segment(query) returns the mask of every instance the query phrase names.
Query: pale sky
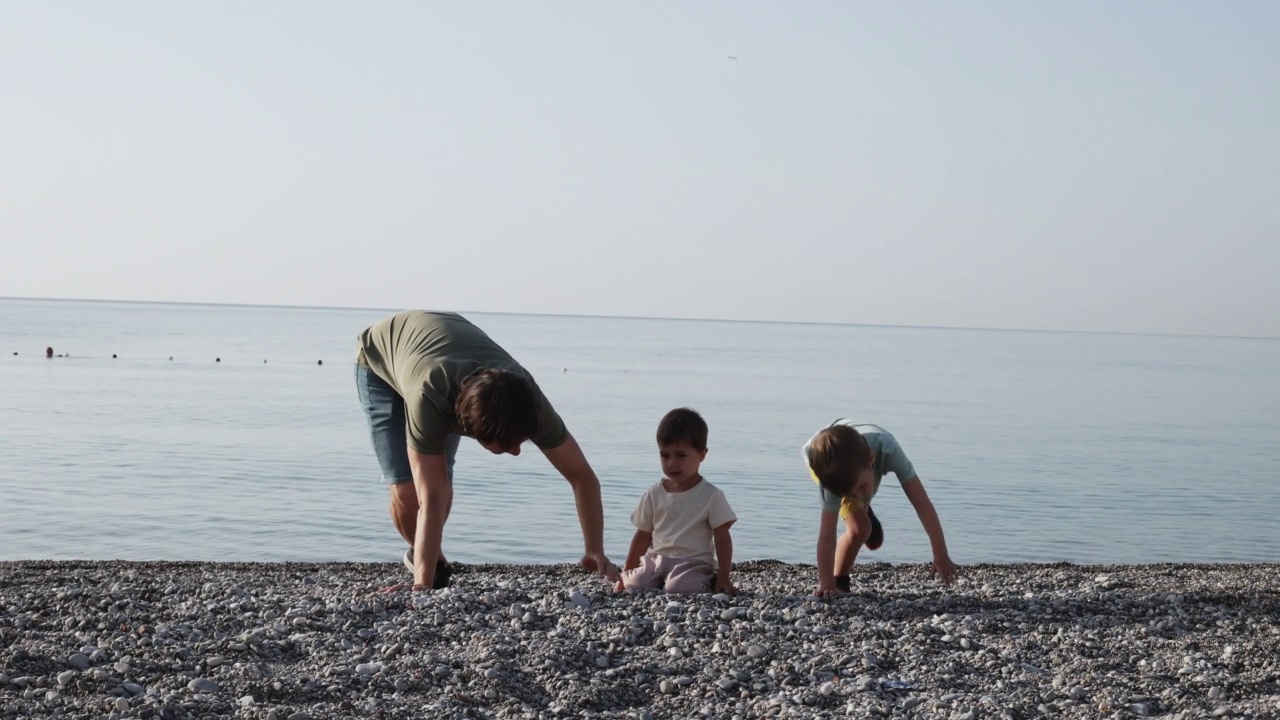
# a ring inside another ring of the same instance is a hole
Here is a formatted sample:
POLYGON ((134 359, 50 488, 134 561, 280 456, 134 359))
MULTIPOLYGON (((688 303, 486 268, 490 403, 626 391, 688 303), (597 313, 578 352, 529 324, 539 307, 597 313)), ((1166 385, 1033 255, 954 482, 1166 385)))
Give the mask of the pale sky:
POLYGON ((0 296, 111 299, 1143 332, 1280 336, 1280 2, 643 2, 308 2, 4 2, 0 18, 0 296))

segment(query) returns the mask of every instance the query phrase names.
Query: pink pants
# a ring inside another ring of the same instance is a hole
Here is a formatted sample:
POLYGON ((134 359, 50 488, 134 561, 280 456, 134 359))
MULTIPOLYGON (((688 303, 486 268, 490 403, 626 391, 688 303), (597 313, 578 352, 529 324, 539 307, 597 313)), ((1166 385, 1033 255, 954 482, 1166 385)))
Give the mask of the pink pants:
POLYGON ((666 593, 695 593, 708 592, 716 570, 701 560, 660 555, 653 557, 647 555, 642 557, 640 567, 623 572, 622 581, 625 589, 629 591, 643 590, 661 587, 666 593))

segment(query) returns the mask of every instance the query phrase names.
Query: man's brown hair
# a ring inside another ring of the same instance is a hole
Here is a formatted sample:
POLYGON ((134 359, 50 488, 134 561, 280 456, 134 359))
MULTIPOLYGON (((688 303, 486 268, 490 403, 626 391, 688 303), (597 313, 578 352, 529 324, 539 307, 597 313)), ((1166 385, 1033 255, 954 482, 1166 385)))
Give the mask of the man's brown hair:
POLYGON ((657 430, 657 444, 661 447, 681 442, 686 442, 696 450, 703 451, 707 449, 708 426, 702 417, 695 411, 689 408, 677 408, 667 413, 661 420, 657 430))
POLYGON ((859 473, 871 465, 871 452, 866 439, 853 428, 842 424, 837 424, 819 431, 810 443, 808 453, 809 465, 822 487, 835 494, 843 497, 851 492, 859 473))
POLYGON ((483 444, 497 443, 504 448, 515 446, 534 436, 538 432, 540 403, 538 394, 532 382, 521 374, 506 370, 483 368, 464 378, 455 402, 455 411, 462 435, 474 438, 483 444))

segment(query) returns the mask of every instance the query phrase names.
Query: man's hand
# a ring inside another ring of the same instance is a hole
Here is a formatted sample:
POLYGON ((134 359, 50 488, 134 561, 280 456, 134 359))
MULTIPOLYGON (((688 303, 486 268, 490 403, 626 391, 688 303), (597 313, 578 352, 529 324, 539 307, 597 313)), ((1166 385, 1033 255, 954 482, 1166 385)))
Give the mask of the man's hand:
POLYGON ((957 575, 957 568, 947 554, 935 556, 931 569, 931 574, 938 576, 945 585, 951 585, 954 581, 957 575))
POLYGON ((610 581, 618 581, 620 577, 617 567, 602 553, 588 553, 583 556, 579 564, 589 572, 593 572, 610 581))

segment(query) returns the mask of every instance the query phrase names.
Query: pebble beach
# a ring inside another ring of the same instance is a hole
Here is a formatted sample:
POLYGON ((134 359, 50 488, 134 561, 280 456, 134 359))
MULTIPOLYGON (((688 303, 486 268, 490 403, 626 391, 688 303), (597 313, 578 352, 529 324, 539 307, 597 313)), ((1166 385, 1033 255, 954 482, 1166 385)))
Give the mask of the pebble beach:
POLYGON ((739 595, 620 594, 573 566, 458 565, 450 589, 428 593, 376 592, 407 577, 396 564, 273 564, 137 562, 0 562, 0 717, 325 719, 330 718, 761 718, 909 717, 966 720, 981 718, 1280 717, 1280 565, 985 565, 964 567, 961 581, 947 589, 921 565, 864 564, 855 569, 852 595, 827 602, 812 598, 814 567, 758 560, 734 566, 739 595))

